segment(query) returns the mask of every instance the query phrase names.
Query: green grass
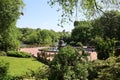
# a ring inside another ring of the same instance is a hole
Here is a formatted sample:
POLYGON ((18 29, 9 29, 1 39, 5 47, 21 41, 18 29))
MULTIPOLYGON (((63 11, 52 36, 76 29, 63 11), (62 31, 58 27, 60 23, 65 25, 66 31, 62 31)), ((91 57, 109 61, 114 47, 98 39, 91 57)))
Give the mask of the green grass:
POLYGON ((22 58, 10 57, 4 56, 0 56, 0 60, 2 60, 9 63, 9 67, 8 74, 9 74, 13 76, 18 76, 25 75, 27 71, 28 74, 30 70, 36 71, 37 69, 43 65, 45 65, 32 58, 22 58))

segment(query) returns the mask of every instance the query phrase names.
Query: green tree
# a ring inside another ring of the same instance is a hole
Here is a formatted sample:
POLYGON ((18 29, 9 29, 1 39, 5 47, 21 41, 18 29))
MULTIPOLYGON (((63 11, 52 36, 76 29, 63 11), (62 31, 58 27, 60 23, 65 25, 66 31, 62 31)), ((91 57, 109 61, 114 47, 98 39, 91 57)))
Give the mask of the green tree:
POLYGON ((98 59, 104 60, 110 57, 116 56, 115 55, 115 51, 116 41, 113 37, 113 39, 107 38, 106 40, 100 37, 96 37, 95 39, 96 45, 95 43, 96 50, 98 54, 97 55, 98 59))
POLYGON ((49 36, 50 36, 52 40, 51 44, 52 46, 56 46, 56 44, 54 43, 58 42, 59 36, 60 35, 56 32, 52 30, 49 30, 49 36))
POLYGON ((21 33, 21 36, 20 41, 23 43, 28 44, 32 44, 34 42, 34 38, 32 38, 36 36, 35 31, 36 32, 34 29, 28 28, 21 28, 19 29, 21 33), (33 35, 34 33, 35 35, 33 35))
POLYGON ((63 37, 63 41, 68 44, 70 44, 71 40, 72 40, 71 37, 71 33, 67 32, 62 33, 64 34, 63 37))
POLYGON ((116 11, 108 11, 105 13, 99 18, 94 21, 93 22, 93 27, 92 32, 93 40, 98 44, 95 44, 96 48, 96 50, 98 53, 98 59, 106 59, 111 56, 114 56, 115 54, 115 49, 116 45, 119 41, 120 32, 119 34, 120 27, 119 24, 120 26, 119 20, 120 22, 120 12, 116 11))
POLYGON ((26 36, 26 43, 30 44, 34 44, 37 43, 37 38, 38 40, 37 33, 34 29, 32 32, 31 30, 31 33, 27 35, 26 36))
POLYGON ((20 46, 17 34, 16 35, 17 31, 17 30, 15 26, 10 26, 12 27, 8 26, 10 27, 5 30, 4 31, 2 34, 4 33, 5 34, 0 36, 2 36, 1 41, 0 49, 4 51, 13 50, 17 50, 20 46))
POLYGON ((20 7, 21 8, 23 7, 23 3, 22 0, 16 0, 18 1, 14 0, 8 0, 10 1, 6 0, 0 0, 0 34, 2 39, 1 42, 1 50, 8 51, 10 49, 17 49, 18 47, 18 43, 17 38, 15 32, 16 27, 15 26, 16 22, 19 17, 20 13, 19 9, 20 11, 20 7))
POLYGON ((21 28, 19 29, 21 33, 21 36, 20 41, 26 44, 30 44, 35 45, 35 44, 40 45, 54 45, 54 43, 58 41, 59 35, 59 33, 52 30, 48 30, 42 29, 44 30, 41 29, 37 29, 25 28, 21 28))
POLYGON ((65 47, 60 49, 59 53, 57 54, 56 55, 53 60, 50 64, 50 73, 49 80, 87 80, 88 73, 87 68, 88 68, 88 64, 85 63, 89 62, 87 60, 87 55, 86 53, 82 53, 80 56, 80 53, 76 51, 76 50, 69 46, 67 46, 65 47))
POLYGON ((120 12, 116 11, 111 10, 113 11, 108 11, 104 13, 101 17, 93 21, 93 27, 94 27, 92 31, 93 36, 100 36, 104 38, 105 39, 106 38, 110 38, 110 39, 114 38, 118 40, 120 40, 119 38, 120 34, 119 32, 120 30, 120 12))
POLYGON ((71 37, 73 41, 77 43, 77 42, 81 42, 82 44, 87 45, 90 43, 91 37, 91 30, 92 28, 89 21, 80 21, 79 20, 78 25, 77 24, 73 30, 72 29, 71 37))
POLYGON ((40 42, 43 44, 51 44, 52 43, 52 39, 50 35, 48 30, 42 30, 40 33, 42 41, 40 42))

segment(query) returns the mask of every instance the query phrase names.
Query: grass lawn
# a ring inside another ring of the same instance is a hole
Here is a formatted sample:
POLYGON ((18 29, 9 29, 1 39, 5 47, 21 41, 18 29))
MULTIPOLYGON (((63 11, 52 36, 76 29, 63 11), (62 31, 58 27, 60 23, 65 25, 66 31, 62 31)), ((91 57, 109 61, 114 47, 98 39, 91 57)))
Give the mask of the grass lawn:
POLYGON ((10 57, 4 56, 0 56, 0 60, 2 60, 9 63, 9 67, 8 74, 12 75, 13 76, 18 76, 25 75, 27 71, 28 73, 30 70, 34 70, 35 71, 36 70, 43 65, 45 65, 32 58, 22 58, 10 57))

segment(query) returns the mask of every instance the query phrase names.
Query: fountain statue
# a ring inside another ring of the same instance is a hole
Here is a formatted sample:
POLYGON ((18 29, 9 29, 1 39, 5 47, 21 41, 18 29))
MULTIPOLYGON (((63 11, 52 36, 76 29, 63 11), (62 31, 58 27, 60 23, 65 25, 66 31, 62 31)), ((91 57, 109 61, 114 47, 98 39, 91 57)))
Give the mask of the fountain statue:
POLYGON ((58 50, 60 50, 60 48, 65 46, 66 45, 63 40, 61 36, 58 43, 58 50))

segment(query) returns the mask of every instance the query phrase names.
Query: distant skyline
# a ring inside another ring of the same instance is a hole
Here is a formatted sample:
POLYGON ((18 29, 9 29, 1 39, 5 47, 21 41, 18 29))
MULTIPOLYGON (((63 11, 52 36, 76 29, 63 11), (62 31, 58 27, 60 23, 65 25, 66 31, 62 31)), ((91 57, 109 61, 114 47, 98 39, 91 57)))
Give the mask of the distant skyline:
POLYGON ((65 31, 70 31, 74 28, 73 23, 70 23, 70 25, 68 24, 64 25, 64 26, 63 28, 59 26, 57 26, 58 22, 58 19, 60 19, 60 15, 61 13, 56 11, 58 7, 56 6, 52 8, 47 4, 47 1, 49 0, 24 0, 25 6, 23 11, 24 15, 23 17, 21 14, 20 19, 18 19, 16 26, 22 28, 27 28, 25 27, 30 28, 37 29, 35 28, 46 29, 50 30, 51 29, 55 31, 61 31, 65 29, 65 31))

